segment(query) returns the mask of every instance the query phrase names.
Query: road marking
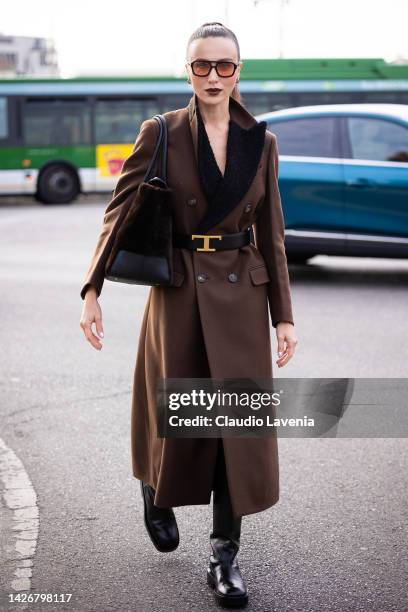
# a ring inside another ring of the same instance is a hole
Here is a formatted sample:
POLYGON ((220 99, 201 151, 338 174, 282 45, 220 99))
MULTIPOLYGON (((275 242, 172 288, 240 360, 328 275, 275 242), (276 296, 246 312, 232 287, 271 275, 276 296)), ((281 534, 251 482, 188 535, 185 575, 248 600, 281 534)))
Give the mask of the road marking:
POLYGON ((14 572, 14 577, 11 583, 11 589, 17 592, 24 591, 30 591, 33 562, 37 543, 39 528, 39 509, 37 503, 37 496, 22 462, 0 437, 0 480, 2 484, 1 491, 6 507, 12 511, 12 530, 14 538, 15 558, 16 566, 14 572))

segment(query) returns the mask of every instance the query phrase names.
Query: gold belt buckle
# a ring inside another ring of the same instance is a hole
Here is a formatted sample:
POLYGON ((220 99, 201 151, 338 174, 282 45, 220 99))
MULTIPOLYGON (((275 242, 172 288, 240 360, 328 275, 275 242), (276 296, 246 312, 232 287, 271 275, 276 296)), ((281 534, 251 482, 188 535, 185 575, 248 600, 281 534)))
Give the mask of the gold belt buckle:
POLYGON ((214 248, 210 248, 209 245, 209 240, 212 239, 222 239, 222 235, 192 235, 191 238, 192 239, 198 238, 202 238, 204 242, 204 247, 202 248, 196 248, 196 251, 202 251, 206 252, 215 251, 217 250, 214 248))

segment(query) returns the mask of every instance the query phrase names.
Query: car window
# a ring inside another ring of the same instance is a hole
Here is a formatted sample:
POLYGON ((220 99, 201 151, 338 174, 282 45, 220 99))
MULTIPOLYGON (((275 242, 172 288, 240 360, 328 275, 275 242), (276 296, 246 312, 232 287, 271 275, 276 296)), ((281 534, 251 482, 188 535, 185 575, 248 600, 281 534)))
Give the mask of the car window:
POLYGON ((333 117, 317 117, 315 118, 306 118, 272 122, 268 123, 268 130, 277 135, 279 155, 287 155, 313 157, 340 157, 339 146, 336 131, 336 119, 333 117))
POLYGON ((351 149, 352 157, 358 159, 390 161, 399 161, 408 162, 408 129, 390 121, 375 118, 357 117, 348 117, 348 131, 351 149))

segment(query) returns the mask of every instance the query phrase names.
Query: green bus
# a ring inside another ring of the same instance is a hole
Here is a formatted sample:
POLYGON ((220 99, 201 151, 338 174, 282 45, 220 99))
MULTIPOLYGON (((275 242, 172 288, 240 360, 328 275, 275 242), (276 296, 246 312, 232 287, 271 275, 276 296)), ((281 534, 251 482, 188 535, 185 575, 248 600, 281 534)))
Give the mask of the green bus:
MULTIPOLYGON (((43 203, 63 204, 72 202, 81 193, 109 192, 114 189, 125 158, 129 155, 143 120, 156 114, 186 106, 192 94, 192 90, 185 77, 119 77, 65 78, 29 79, 21 78, 0 80, 0 195, 31 195, 43 203)), ((408 104, 408 65, 390 65, 380 59, 279 60, 245 60, 240 80, 240 89, 245 106, 254 115, 283 108, 306 105, 357 102, 390 102, 408 104)))

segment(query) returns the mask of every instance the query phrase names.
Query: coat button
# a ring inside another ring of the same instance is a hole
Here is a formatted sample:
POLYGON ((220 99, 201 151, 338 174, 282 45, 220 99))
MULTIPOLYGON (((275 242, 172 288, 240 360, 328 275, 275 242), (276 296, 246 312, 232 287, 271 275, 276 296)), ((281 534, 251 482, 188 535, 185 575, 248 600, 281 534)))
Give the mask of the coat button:
POLYGON ((187 199, 187 205, 191 206, 195 206, 197 203, 197 199, 195 198, 189 198, 191 199, 187 199))
POLYGON ((231 273, 230 275, 229 273, 228 280, 231 282, 236 282, 238 279, 237 275, 235 273, 231 273))
POLYGON ((246 204, 246 205, 244 209, 244 212, 248 212, 252 209, 252 205, 253 204, 250 203, 246 204))
POLYGON ((205 282, 206 278, 207 280, 207 275, 203 273, 201 273, 197 275, 197 280, 200 282, 205 282))

